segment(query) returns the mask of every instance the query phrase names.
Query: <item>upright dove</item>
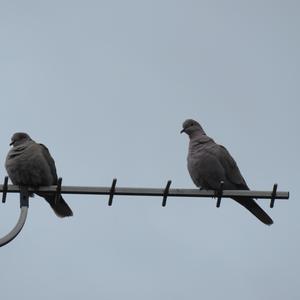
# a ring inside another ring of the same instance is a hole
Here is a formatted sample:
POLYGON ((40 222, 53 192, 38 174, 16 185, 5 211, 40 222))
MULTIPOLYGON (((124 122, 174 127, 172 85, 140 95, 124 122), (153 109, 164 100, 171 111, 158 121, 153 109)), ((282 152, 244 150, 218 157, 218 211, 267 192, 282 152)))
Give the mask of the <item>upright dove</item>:
MULTIPOLYGON (((37 188, 40 186, 45 186, 56 185, 58 180, 57 176, 55 163, 48 150, 47 147, 42 144, 37 143, 33 140, 30 137, 27 133, 19 132, 12 136, 10 145, 13 146, 8 153, 5 163, 6 170, 13 184, 21 186, 25 186, 37 188)), ((36 192, 36 194, 44 198, 50 205, 57 216, 62 217, 72 216, 73 214, 71 209, 61 196, 59 200, 55 204, 55 195, 40 192, 36 192)))
MULTIPOLYGON (((201 126, 196 120, 189 119, 184 121, 181 133, 186 133, 190 139, 187 160, 187 166, 191 177, 196 186, 205 189, 217 190, 220 186, 220 182, 224 181, 224 189, 233 190, 249 190, 249 189, 235 161, 225 147, 214 142, 214 140, 207 135, 201 126)), ((246 198, 235 197, 231 198, 247 209, 262 222, 267 225, 273 224, 272 220, 262 208, 250 197, 246 198)))

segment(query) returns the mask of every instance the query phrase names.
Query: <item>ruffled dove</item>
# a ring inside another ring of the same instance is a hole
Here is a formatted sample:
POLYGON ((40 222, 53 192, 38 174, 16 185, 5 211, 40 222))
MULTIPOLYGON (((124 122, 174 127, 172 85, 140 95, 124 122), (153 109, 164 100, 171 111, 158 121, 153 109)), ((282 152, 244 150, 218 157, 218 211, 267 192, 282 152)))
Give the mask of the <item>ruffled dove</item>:
MULTIPOLYGON (((56 170, 55 163, 48 150, 43 144, 39 144, 32 140, 28 134, 19 132, 12 136, 10 145, 13 146, 8 153, 5 164, 6 169, 13 184, 21 186, 27 186, 37 188, 40 186, 48 186, 57 184, 57 179, 58 181, 56 170)), ((59 200, 55 204, 55 195, 38 192, 35 193, 44 198, 51 206, 57 216, 62 217, 72 216, 73 212, 61 196, 59 200)))
MULTIPOLYGON (((224 146, 216 144, 213 139, 206 135, 205 132, 199 123, 192 119, 188 119, 183 124, 183 128, 181 133, 185 132, 190 138, 187 162, 188 170, 192 179, 196 186, 205 189, 217 190, 220 186, 220 182, 223 181, 225 190, 250 190, 241 174, 239 169, 235 161, 224 146)), ((233 199, 246 208, 262 222, 270 226, 273 222, 267 214, 252 198, 244 198, 234 197, 233 199)))

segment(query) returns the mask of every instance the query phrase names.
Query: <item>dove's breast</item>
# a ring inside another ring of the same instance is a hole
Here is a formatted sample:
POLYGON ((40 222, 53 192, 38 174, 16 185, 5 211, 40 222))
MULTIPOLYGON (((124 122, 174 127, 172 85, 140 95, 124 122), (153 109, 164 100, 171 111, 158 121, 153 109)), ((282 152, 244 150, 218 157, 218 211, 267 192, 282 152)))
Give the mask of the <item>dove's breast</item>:
POLYGON ((188 155, 187 160, 187 167, 191 177, 196 186, 205 188, 205 171, 207 168, 208 157, 203 145, 197 144, 191 144, 190 146, 188 155))
POLYGON ((51 185, 53 182, 53 180, 49 166, 43 155, 39 145, 35 143, 33 143, 26 146, 27 147, 21 146, 12 148, 9 152, 7 156, 5 165, 9 176, 13 184, 20 185, 36 186, 45 185, 51 185))
POLYGON ((187 164, 188 170, 193 181, 197 186, 207 189, 217 189, 219 185, 221 180, 225 181, 225 176, 224 171, 220 163, 216 157, 212 154, 212 150, 215 146, 214 142, 201 143, 197 143, 195 142, 190 144, 189 152, 187 160, 187 164))

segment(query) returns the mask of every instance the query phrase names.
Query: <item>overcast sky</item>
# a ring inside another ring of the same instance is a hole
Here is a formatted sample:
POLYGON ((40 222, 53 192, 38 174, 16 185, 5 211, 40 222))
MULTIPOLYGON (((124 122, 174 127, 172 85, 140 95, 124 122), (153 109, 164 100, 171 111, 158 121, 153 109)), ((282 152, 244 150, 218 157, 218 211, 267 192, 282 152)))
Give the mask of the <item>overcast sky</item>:
MULTIPOLYGON (((27 131, 34 140, 46 144, 56 161, 58 174, 66 185, 109 186, 115 176, 119 186, 140 187, 164 187, 168 179, 172 179, 172 187, 194 188, 186 168, 188 137, 179 133, 184 119, 192 117, 199 121, 210 136, 229 150, 236 160, 249 186, 257 190, 270 190, 276 181, 279 185, 278 189, 292 193, 289 201, 277 201, 271 210, 268 201, 258 200, 260 204, 274 219, 274 226, 264 226, 246 210, 229 199, 223 200, 219 210, 212 199, 169 198, 167 208, 161 208, 161 199, 148 197, 115 197, 113 207, 107 207, 107 196, 64 196, 74 212, 74 218, 58 219, 45 201, 37 196, 31 200, 28 219, 23 230, 15 241, 0 249, 0 281, 1 299, 9 300, 22 299, 40 300, 61 299, 196 300, 200 299, 263 300, 300 299, 299 285, 300 271, 299 137, 300 22, 299 1, 254 0, 242 1, 143 0, 111 1, 10 1, 0 0, 0 96, 1 102, 0 133, 0 181, 6 174, 4 164, 11 136, 16 131, 27 131)), ((6 205, 0 205, 0 236, 6 234, 17 220, 19 212, 18 195, 9 193, 6 205)))

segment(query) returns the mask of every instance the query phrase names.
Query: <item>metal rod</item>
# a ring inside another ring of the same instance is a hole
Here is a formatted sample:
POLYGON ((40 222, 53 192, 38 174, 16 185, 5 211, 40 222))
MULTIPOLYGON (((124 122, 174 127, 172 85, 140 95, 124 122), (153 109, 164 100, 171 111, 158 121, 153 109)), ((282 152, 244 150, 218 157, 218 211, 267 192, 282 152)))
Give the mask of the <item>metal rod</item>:
MULTIPOLYGON (((150 188, 120 187, 116 187, 115 190, 114 195, 125 196, 164 196, 165 188, 150 188)), ((80 186, 61 186, 61 194, 75 194, 98 195, 110 195, 111 191, 111 187, 102 187, 80 186)), ((248 197, 264 199, 271 199, 273 195, 273 191, 265 191, 243 190, 223 190, 222 198, 239 197, 248 197)), ((213 190, 187 189, 172 188, 174 189, 169 189, 168 194, 169 197, 215 197, 217 193, 213 190)), ((55 195, 57 187, 55 186, 50 186, 46 187, 41 187, 37 190, 32 188, 28 188, 29 193, 39 191, 39 192, 54 193, 55 195)), ((289 199, 289 192, 285 191, 277 191, 274 199, 289 199)), ((7 193, 19 193, 20 191, 19 186, 13 185, 7 185, 7 193)), ((0 192, 3 192, 4 186, 0 184, 0 192)))
POLYGON ((55 202, 55 204, 58 204, 59 201, 61 196, 61 192, 62 178, 60 178, 62 177, 58 178, 56 189, 55 202))
POLYGON ((276 197, 277 190, 278 184, 274 184, 270 203, 270 208, 273 208, 274 206, 275 201, 276 197))
POLYGON ((8 182, 8 176, 5 176, 4 180, 3 189, 2 199, 2 203, 5 203, 6 201, 7 192, 8 182))
POLYGON ((112 184, 112 185, 110 189, 109 198, 108 205, 111 206, 112 206, 113 200, 113 199, 115 192, 117 180, 118 179, 114 178, 112 184))
POLYGON ((218 197, 216 205, 217 209, 218 208, 220 207, 221 201, 223 194, 224 181, 221 181, 220 184, 219 190, 217 191, 218 197))
POLYGON ((170 187, 172 182, 170 179, 169 181, 168 181, 163 193, 163 197, 162 206, 165 207, 167 202, 167 198, 169 194, 170 187))

